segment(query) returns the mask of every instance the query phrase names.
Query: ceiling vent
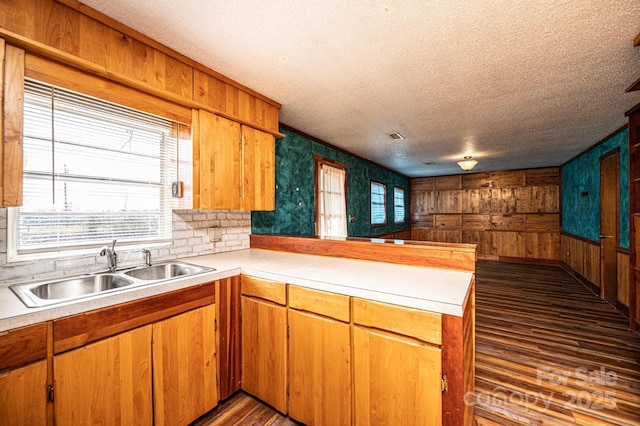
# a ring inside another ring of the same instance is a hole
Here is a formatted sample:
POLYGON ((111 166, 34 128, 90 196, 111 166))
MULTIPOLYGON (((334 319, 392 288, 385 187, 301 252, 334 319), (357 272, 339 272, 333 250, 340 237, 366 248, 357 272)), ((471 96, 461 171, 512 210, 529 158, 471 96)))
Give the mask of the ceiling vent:
POLYGON ((390 137, 395 140, 402 140, 406 138, 398 132, 394 132, 389 134, 390 137))

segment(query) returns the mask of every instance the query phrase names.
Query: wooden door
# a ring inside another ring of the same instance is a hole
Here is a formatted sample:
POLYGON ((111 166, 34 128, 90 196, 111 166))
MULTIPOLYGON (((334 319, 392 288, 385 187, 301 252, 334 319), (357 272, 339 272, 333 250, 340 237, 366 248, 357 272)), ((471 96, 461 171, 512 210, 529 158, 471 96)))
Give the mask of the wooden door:
POLYGON ((351 387, 351 352, 349 324, 311 314, 304 313, 289 309, 289 360, 290 364, 289 375, 290 390, 289 403, 289 417, 308 425, 350 425, 352 412, 351 387))
POLYGON ((275 206, 275 139, 273 135, 257 130, 247 126, 242 126, 242 131, 244 143, 243 161, 244 165, 243 172, 243 210, 274 210, 275 206))
POLYGON ((240 312, 241 296, 240 276, 237 276, 216 281, 216 320, 217 324, 216 337, 217 359, 218 357, 219 400, 224 400, 241 388, 241 329, 240 312))
POLYGON ((607 300, 615 306, 617 302, 617 249, 619 237, 619 149, 600 157, 600 256, 601 260, 600 289, 600 297, 607 300))
POLYGON ((47 424, 47 361, 44 360, 0 374, 0 423, 7 426, 18 426, 41 425, 47 424))
POLYGON ((287 315, 285 307, 260 300, 242 296, 242 389, 269 404, 282 413, 287 414, 287 315))
POLYGON ((355 325, 354 330, 354 359, 355 425, 440 425, 442 420, 441 369, 441 350, 435 346, 431 346, 393 334, 375 331, 355 325))
POLYGON ((55 421, 56 426, 105 424, 122 425, 149 425, 153 424, 151 365, 151 326, 145 326, 54 357, 55 421))
POLYGON ((186 425, 217 406, 215 342, 214 320, 215 314, 215 305, 209 305, 168 319, 153 325, 153 364, 155 425, 186 425))
POLYGON ((197 163, 198 180, 194 185, 194 190, 199 190, 199 204, 193 206, 202 209, 232 209, 239 210, 242 206, 242 154, 241 127, 239 123, 217 116, 201 109, 198 116, 197 135, 198 146, 194 151, 194 168, 197 163))

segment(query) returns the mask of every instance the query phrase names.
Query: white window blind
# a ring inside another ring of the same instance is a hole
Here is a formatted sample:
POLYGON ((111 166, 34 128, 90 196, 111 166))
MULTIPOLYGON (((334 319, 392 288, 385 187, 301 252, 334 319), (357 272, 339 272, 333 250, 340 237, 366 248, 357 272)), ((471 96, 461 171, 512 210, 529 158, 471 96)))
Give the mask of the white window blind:
POLYGON ((405 220, 405 205, 404 194, 405 192, 403 188, 398 187, 394 187, 394 223, 403 223, 405 220))
POLYGON ((320 193, 320 237, 347 237, 347 220, 345 187, 346 183, 346 172, 344 169, 332 167, 322 163, 320 171, 320 181, 319 185, 320 193))
POLYGON ((18 254, 22 253, 72 249, 102 245, 114 239, 120 243, 153 242, 171 240, 172 199, 170 182, 177 179, 177 139, 179 132, 178 123, 28 79, 25 83, 23 205, 17 210, 15 248, 18 254))
POLYGON ((386 211, 386 185, 376 182, 371 182, 371 224, 377 225, 380 224, 386 224, 387 220, 386 211))

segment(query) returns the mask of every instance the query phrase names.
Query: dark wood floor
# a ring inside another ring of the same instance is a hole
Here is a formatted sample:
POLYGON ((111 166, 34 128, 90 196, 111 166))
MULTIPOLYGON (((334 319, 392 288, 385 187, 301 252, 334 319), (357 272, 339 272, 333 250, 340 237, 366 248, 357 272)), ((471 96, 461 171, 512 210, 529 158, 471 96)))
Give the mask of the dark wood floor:
POLYGON ((628 321, 606 302, 599 300, 559 267, 523 265, 492 262, 479 262, 477 266, 476 310, 476 418, 480 418, 479 424, 522 425, 640 425, 640 338, 627 330, 628 321))
MULTIPOLYGON (((476 417, 479 426, 547 425, 640 425, 640 338, 627 330, 628 321, 606 302, 600 300, 559 267, 479 261, 477 267, 476 300, 476 417)), ((296 424, 242 392, 224 403, 195 425, 292 425, 296 424)))

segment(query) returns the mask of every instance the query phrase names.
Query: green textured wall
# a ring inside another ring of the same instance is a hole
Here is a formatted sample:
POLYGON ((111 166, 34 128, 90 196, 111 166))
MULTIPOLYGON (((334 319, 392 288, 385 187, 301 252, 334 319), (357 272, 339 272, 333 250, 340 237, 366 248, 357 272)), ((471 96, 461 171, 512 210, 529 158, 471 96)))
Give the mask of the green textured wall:
POLYGON ((306 235, 314 235, 315 206, 314 189, 314 153, 347 164, 347 206, 348 214, 355 215, 355 221, 348 224, 348 235, 352 237, 364 237, 376 235, 409 227, 410 186, 409 179, 356 157, 346 154, 286 129, 279 130, 287 136, 276 142, 276 189, 275 210, 266 212, 252 212, 252 234, 306 235), (387 209, 388 225, 372 227, 370 223, 370 183, 371 179, 387 184, 387 209), (405 188, 405 224, 393 224, 393 186, 405 188))
POLYGON ((629 249, 629 193, 628 170, 628 130, 624 129, 591 150, 576 158, 562 167, 562 231, 597 242, 600 225, 600 156, 620 147, 620 247, 629 249), (584 192, 590 193, 585 198, 580 194, 584 192))

